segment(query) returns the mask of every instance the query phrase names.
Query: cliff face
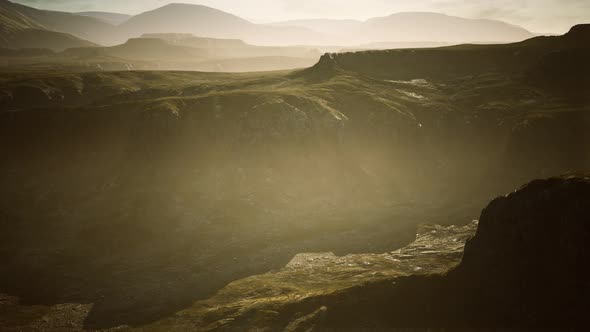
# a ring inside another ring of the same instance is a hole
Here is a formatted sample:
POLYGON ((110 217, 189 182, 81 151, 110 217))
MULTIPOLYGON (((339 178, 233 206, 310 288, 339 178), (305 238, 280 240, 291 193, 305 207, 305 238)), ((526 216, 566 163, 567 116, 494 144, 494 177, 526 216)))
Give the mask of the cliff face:
POLYGON ((236 281, 208 300, 195 303, 192 307, 150 327, 156 330, 224 329, 245 328, 251 330, 268 327, 291 331, 320 331, 328 329, 387 329, 403 327, 499 328, 579 327, 588 325, 590 284, 587 272, 590 254, 587 244, 590 236, 590 177, 565 177, 537 180, 506 196, 495 199, 483 210, 480 221, 464 227, 423 227, 414 243, 398 251, 378 255, 364 254, 336 257, 330 254, 299 254, 283 270, 236 281), (461 263, 457 266, 465 239, 471 236, 476 227, 478 232, 467 242, 461 263))
POLYGON ((370 284, 366 287, 352 290, 345 295, 324 304, 327 308, 327 316, 316 327, 408 327, 505 328, 562 328, 587 326, 590 322, 587 315, 590 309, 587 299, 590 293, 588 270, 590 255, 587 243, 590 237, 590 177, 561 177, 534 181, 511 194, 493 201, 483 210, 476 235, 467 242, 461 264, 445 276, 413 277, 402 279, 393 287, 385 283, 370 284))
MULTIPOLYGON (((483 210, 480 221, 462 227, 422 226, 415 242, 399 250, 380 254, 357 254, 338 257, 331 253, 298 254, 282 269, 232 282, 217 293, 157 322, 140 327, 141 331, 170 331, 251 330, 322 331, 328 329, 380 329, 395 330, 399 327, 424 327, 467 328, 579 328, 588 324, 590 285, 587 271, 590 255, 587 244, 590 237, 590 178, 582 176, 566 176, 544 180, 536 180, 508 195, 495 199, 483 210)), ((89 306, 69 305, 29 308, 13 298, 0 297, 0 319, 7 327, 39 329, 60 325, 67 321, 81 323, 80 318, 89 314, 89 306)), ((118 330, 135 330, 121 326, 118 330)))
POLYGON ((462 265, 448 277, 464 287, 465 308, 472 308, 468 315, 475 325, 498 324, 509 326, 519 325, 532 326, 560 326, 590 323, 586 314, 590 309, 587 299, 590 294, 590 279, 588 273, 590 254, 588 243, 590 239, 590 179, 579 177, 564 177, 545 180, 536 180, 507 196, 496 199, 483 211, 476 236, 467 244, 462 265))

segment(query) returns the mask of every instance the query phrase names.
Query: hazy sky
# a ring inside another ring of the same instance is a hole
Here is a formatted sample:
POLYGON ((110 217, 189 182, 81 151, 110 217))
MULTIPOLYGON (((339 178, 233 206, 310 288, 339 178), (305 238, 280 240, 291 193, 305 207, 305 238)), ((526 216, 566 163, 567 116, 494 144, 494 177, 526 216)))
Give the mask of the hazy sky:
POLYGON ((265 22, 303 18, 344 18, 365 19, 377 16, 385 16, 392 13, 407 11, 430 11, 471 18, 482 18, 497 19, 522 26, 534 32, 545 32, 562 33, 567 31, 572 25, 580 23, 590 23, 590 0, 393 0, 186 0, 182 1, 154 0, 13 0, 13 1, 40 8, 69 11, 108 11, 135 14, 156 8, 172 2, 179 2, 201 4, 217 8, 257 22, 265 22))

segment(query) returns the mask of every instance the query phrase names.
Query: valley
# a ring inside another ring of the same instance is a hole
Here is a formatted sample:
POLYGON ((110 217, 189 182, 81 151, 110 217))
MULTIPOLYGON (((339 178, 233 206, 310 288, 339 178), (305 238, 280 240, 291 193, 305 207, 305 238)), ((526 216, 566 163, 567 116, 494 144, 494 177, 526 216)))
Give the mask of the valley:
POLYGON ((523 28, 495 20, 462 18, 438 13, 408 12, 361 20, 308 19, 259 24, 211 7, 191 4, 171 4, 135 15, 99 11, 67 12, 45 10, 0 0, 0 297, 0 331, 328 331, 344 329, 374 330, 404 327, 497 328, 579 327, 587 325, 585 295, 590 287, 584 268, 587 264, 590 148, 590 24, 578 24, 562 35, 537 36, 523 28))

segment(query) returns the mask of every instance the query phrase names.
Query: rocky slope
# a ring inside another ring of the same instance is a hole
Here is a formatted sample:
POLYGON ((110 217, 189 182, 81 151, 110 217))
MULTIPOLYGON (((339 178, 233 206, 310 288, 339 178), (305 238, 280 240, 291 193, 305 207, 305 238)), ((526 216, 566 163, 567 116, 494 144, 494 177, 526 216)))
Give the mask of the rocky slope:
MULTIPOLYGON (((62 303, 94 303, 85 323, 88 328, 107 328, 123 325, 141 326, 159 320, 209 297, 235 280, 281 268, 297 253, 330 251, 338 255, 369 252, 388 252, 411 243, 420 223, 462 224, 477 217, 478 209, 492 197, 531 179, 589 168, 590 124, 586 81, 563 79, 570 89, 556 85, 538 68, 584 68, 585 58, 574 56, 571 61, 542 61, 556 55, 584 52, 567 40, 586 40, 584 26, 572 30, 573 34, 514 45, 474 46, 416 51, 416 64, 409 60, 413 50, 329 55, 313 68, 287 72, 232 74, 181 72, 70 72, 52 68, 9 71, 0 79, 0 146, 4 159, 0 167, 0 261, 0 291, 49 308, 62 303), (381 72, 371 66, 383 63, 381 72)), ((302 309, 310 314, 324 305, 302 309)))
POLYGON ((566 176, 534 181, 514 192, 491 202, 482 212, 479 224, 460 228, 424 228, 414 244, 393 253, 378 255, 356 255, 337 258, 328 254, 296 256, 283 270, 231 283, 215 296, 146 329, 188 330, 277 329, 292 331, 317 331, 337 329, 381 329, 409 327, 484 328, 569 328, 586 326, 589 322, 586 314, 590 308, 586 300, 589 293, 588 270, 590 255, 586 245, 590 234, 589 214, 590 210, 590 177, 566 176), (471 236, 474 226, 478 231, 467 243, 461 264, 454 266, 461 256, 464 239, 471 236))
MULTIPOLYGON (((589 237, 590 178, 582 176, 565 176, 534 181, 512 193, 494 200, 482 212, 480 220, 462 227, 423 226, 412 244, 398 250, 381 254, 360 254, 337 256, 331 253, 298 254, 282 269, 234 281, 212 296, 157 322, 136 329, 143 331, 281 330, 290 331, 318 331, 338 329, 387 329, 407 327, 426 328, 510 328, 529 329, 541 327, 571 328, 586 326, 588 306, 586 299, 590 290, 587 273, 590 256, 586 243, 589 237)), ((89 306, 70 304, 51 307, 30 307, 19 305, 17 299, 3 296, 0 300, 0 321, 9 331, 23 329, 34 331, 76 330, 82 327, 80 318, 88 314, 89 306)), ((122 325, 115 330, 137 330, 122 325)))
POLYGON ((337 257, 332 253, 306 253, 296 255, 284 268, 262 275, 254 276, 231 283, 209 299, 195 303, 188 309, 178 312, 171 317, 151 325, 142 327, 145 331, 172 330, 192 330, 199 331, 243 329, 248 330, 264 329, 294 331, 307 330, 330 311, 329 303, 342 297, 346 300, 347 294, 351 289, 360 290, 373 284, 388 284, 395 288, 398 281, 411 276, 427 276, 444 274, 460 263, 465 241, 473 235, 478 226, 476 221, 463 227, 424 225, 420 227, 415 242, 398 250, 381 254, 356 254, 337 257), (321 304, 314 308, 309 307, 316 303, 321 304), (327 306, 321 305, 322 300, 327 306))
POLYGON ((552 328, 568 329, 586 327, 589 321, 586 313, 589 308, 587 298, 590 287, 587 276, 588 265, 590 258, 586 243, 590 233, 588 218, 590 198, 590 177, 566 176, 535 181, 510 194, 492 201, 482 212, 476 235, 467 242, 463 259, 460 265, 445 276, 430 278, 411 278, 395 287, 383 284, 357 289, 328 301, 316 301, 314 305, 332 306, 324 320, 316 322, 318 329, 345 327, 402 327, 406 326, 472 328, 517 328, 521 329, 552 328))

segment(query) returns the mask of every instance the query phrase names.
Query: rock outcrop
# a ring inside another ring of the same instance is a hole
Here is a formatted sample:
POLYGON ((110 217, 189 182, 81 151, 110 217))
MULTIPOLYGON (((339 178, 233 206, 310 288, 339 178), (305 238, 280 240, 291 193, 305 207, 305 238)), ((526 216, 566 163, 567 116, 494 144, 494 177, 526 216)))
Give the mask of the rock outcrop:
POLYGON ((590 285, 588 274, 590 251, 587 244, 590 237, 590 177, 565 176, 543 180, 537 180, 504 197, 497 198, 483 210, 476 235, 466 243, 462 264, 444 276, 412 277, 397 281, 397 288, 382 282, 351 290, 345 295, 321 304, 327 308, 326 318, 316 327, 320 329, 349 327, 366 328, 416 327, 475 328, 510 328, 527 329, 550 328, 578 328, 588 325, 590 285))
POLYGON ((590 249, 587 244, 590 239, 590 177, 561 177, 544 180, 536 180, 507 196, 496 199, 483 211, 476 236, 467 243, 462 264, 449 276, 450 280, 464 287, 462 294, 466 308, 472 308, 465 312, 465 322, 481 326, 509 326, 560 327, 575 325, 588 325, 590 321, 586 313, 590 311, 588 299, 590 295, 590 280, 588 269, 590 262, 590 249))

